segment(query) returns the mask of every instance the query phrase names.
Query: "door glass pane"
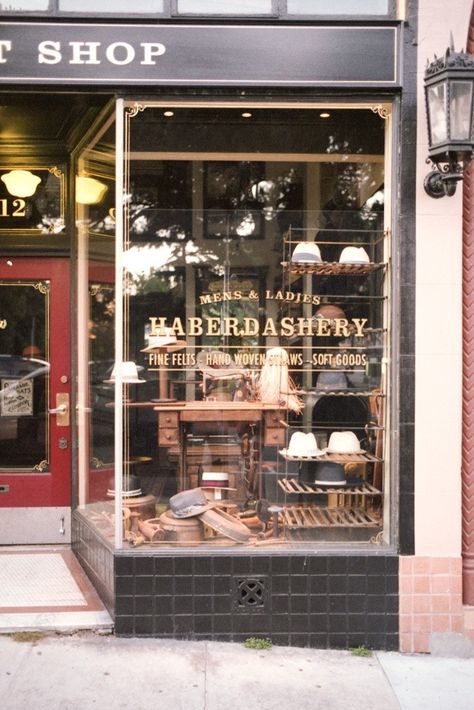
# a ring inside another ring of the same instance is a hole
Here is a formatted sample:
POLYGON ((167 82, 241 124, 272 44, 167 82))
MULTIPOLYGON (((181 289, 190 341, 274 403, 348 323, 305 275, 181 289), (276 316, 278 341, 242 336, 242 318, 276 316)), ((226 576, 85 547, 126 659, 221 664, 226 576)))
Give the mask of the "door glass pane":
POLYGON ((48 414, 49 388, 48 317, 49 309, 49 282, 17 282, 1 281, 0 286, 0 466, 1 470, 38 471, 48 470, 49 462, 48 414))

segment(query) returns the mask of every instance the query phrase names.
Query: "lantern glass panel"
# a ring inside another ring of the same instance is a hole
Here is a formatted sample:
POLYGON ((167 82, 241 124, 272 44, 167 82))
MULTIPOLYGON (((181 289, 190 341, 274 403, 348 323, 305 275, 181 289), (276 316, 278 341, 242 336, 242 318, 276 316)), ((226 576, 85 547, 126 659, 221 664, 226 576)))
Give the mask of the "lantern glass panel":
POLYGON ((430 86, 427 91, 430 130, 431 138, 431 145, 436 145, 447 140, 446 100, 446 88, 444 83, 430 86))
POLYGON ((472 81, 452 81, 450 89, 450 139, 465 140, 470 140, 471 120, 472 90, 472 81))

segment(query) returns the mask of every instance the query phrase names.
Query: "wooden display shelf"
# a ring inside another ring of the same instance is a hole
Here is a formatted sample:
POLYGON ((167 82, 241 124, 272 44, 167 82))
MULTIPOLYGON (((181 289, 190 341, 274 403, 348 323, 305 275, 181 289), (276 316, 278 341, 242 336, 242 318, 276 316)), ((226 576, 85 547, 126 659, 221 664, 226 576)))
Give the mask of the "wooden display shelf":
POLYGON ((364 495, 379 496, 382 492, 367 482, 363 481, 359 484, 342 486, 337 487, 323 486, 313 483, 301 482, 293 478, 289 479, 285 478, 278 481, 278 484, 283 491, 288 494, 336 494, 356 496, 364 495))
POLYGON ((340 527, 353 527, 364 528, 379 527, 381 524, 381 519, 378 514, 356 507, 336 507, 332 508, 313 506, 286 506, 280 514, 280 518, 285 526, 290 529, 340 527))
POLYGON ((386 264, 373 262, 358 264, 354 264, 334 262, 303 263, 283 261, 281 264, 285 270, 292 274, 303 275, 307 274, 326 275, 365 275, 385 268, 386 264))
POLYGON ((368 452, 358 453, 325 453, 318 456, 296 456, 289 454, 283 450, 278 451, 284 460, 288 461, 305 462, 303 461, 323 462, 334 462, 343 464, 354 463, 380 463, 384 460, 368 452))

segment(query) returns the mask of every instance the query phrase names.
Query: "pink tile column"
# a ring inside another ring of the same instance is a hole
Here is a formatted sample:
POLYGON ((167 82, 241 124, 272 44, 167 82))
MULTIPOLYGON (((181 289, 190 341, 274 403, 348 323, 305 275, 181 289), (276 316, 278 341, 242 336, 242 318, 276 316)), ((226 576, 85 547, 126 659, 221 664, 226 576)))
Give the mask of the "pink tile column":
POLYGON ((410 653, 429 653, 431 634, 437 632, 464 632, 464 623, 462 597, 462 563, 460 558, 400 557, 399 586, 399 617, 400 651, 410 653))

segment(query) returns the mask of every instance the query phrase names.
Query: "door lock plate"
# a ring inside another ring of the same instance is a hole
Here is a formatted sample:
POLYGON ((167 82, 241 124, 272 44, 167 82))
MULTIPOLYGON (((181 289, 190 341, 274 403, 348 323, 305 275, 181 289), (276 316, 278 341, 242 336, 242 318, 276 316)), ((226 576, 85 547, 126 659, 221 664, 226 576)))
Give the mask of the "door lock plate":
POLYGON ((70 422, 69 407, 69 394, 65 392, 61 393, 56 393, 56 410, 58 410, 56 416, 56 425, 59 427, 65 427, 69 426, 70 422))

